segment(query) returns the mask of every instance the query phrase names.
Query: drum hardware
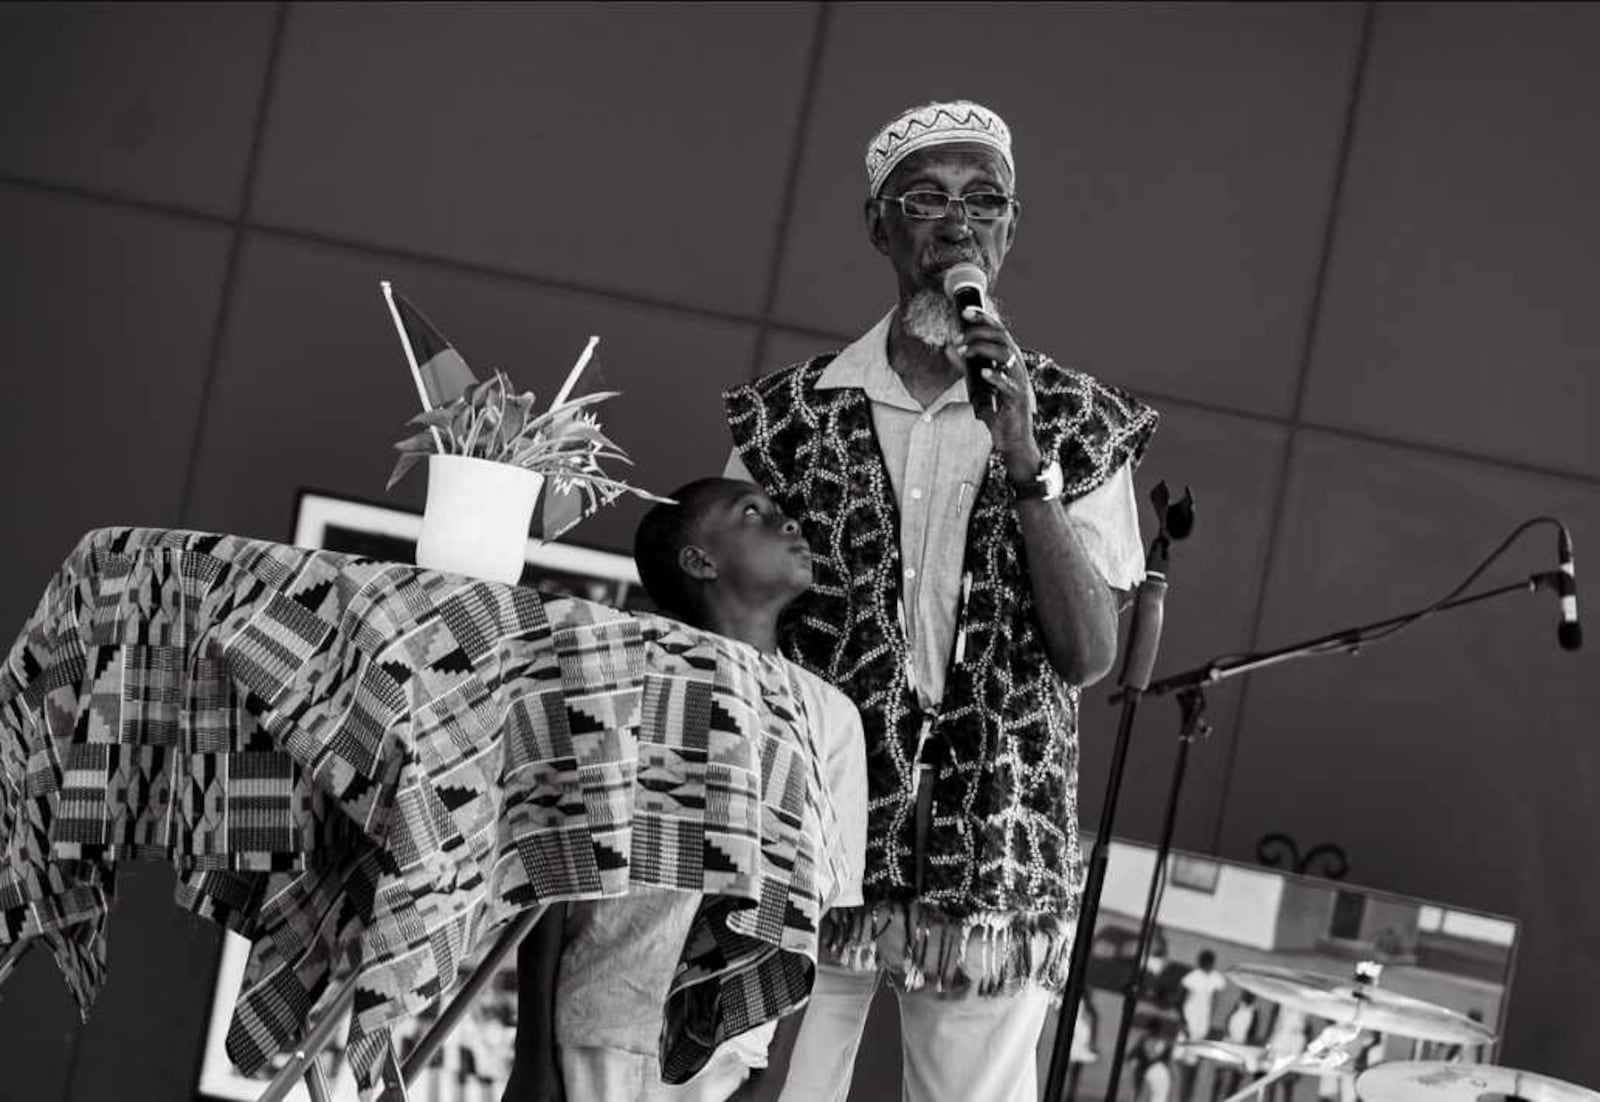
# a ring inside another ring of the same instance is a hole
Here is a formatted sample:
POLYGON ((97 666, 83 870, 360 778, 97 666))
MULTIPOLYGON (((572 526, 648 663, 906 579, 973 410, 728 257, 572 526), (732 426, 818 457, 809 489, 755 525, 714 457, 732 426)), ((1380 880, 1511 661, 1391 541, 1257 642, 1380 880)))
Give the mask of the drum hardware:
POLYGON ((1492 1065, 1451 1063, 1431 1061, 1395 1061, 1378 1065, 1362 1073, 1356 1081, 1356 1089, 1363 1102, 1600 1102, 1600 1093, 1540 1074, 1492 1065))
MULTIPOLYGON (((1375 961, 1357 963, 1353 982, 1323 974, 1268 965, 1237 965, 1224 971, 1229 981, 1262 999, 1329 1022, 1302 1054, 1285 1055, 1269 1063, 1267 1074, 1241 1089, 1223 1102, 1239 1102, 1286 1075, 1299 1071, 1348 1074, 1359 1049, 1358 1038, 1367 1031, 1438 1041, 1478 1044, 1494 1041, 1494 1033, 1473 1019, 1432 1003, 1385 991, 1377 985, 1384 967, 1375 961)), ((1391 1102, 1414 1102, 1409 1097, 1391 1102)))

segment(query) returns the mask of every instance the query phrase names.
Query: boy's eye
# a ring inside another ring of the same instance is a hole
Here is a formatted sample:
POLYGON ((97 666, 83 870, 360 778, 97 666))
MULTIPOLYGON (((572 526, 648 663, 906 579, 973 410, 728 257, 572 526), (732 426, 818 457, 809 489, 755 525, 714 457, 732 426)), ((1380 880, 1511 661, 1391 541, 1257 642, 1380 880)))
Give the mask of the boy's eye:
POLYGON ((753 504, 749 504, 744 507, 744 514, 758 516, 760 515, 760 511, 759 507, 753 504))

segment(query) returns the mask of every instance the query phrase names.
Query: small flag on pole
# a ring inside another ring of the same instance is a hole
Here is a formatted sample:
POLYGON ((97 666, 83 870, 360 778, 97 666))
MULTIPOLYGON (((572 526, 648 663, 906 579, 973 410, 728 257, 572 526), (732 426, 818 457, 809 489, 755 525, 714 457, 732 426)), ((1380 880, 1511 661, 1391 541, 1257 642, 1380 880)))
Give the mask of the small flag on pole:
MULTIPOLYGON (((587 495, 575 486, 562 489, 547 481, 536 519, 544 540, 554 540, 619 496, 621 491, 602 492, 598 499, 593 495, 587 495)), ((598 339, 592 337, 569 377, 565 391, 557 393, 556 403, 575 400, 606 389, 603 368, 593 355, 598 339)))
MULTIPOLYGON (((380 283, 425 411, 449 404, 479 381, 465 360, 415 306, 394 290, 388 280, 380 283)), ((618 487, 556 486, 554 477, 547 479, 536 508, 535 525, 544 540, 554 540, 623 493, 618 487)), ((598 338, 592 337, 551 404, 555 407, 604 390, 602 373, 592 359, 598 338)), ((437 451, 445 450, 437 429, 432 429, 437 451)), ((602 474, 598 465, 591 460, 592 474, 602 474)))
POLYGON ((436 328, 431 325, 423 314, 401 295, 393 291, 389 282, 383 281, 382 286, 408 357, 417 376, 425 408, 434 408, 449 403, 478 381, 467 363, 436 328))

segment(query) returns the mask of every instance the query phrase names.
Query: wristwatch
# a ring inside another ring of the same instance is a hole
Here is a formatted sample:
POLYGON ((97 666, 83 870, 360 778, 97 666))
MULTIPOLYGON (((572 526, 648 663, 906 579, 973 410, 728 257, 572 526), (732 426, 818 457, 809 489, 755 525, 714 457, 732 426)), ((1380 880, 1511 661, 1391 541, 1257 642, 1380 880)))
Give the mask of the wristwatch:
POLYGON ((1051 459, 1034 478, 1019 481, 1011 479, 1010 483, 1018 500, 1037 498, 1047 501, 1054 501, 1062 495, 1065 480, 1058 460, 1051 459))

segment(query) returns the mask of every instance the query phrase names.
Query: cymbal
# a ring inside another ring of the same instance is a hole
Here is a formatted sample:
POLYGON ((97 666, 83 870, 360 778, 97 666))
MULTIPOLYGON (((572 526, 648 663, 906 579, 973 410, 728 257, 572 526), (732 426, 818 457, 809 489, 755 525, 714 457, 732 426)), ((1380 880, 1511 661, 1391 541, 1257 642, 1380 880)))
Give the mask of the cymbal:
POLYGON ((1530 1102, 1600 1102, 1600 1093, 1542 1075, 1492 1065, 1413 1061, 1398 1061, 1378 1065, 1361 1074, 1356 1083, 1357 1095, 1365 1102, 1496 1102, 1502 1099, 1523 1100, 1530 1102))
POLYGON ((1354 984, 1342 978, 1256 963, 1229 967, 1224 974, 1238 986, 1262 998, 1334 1022, 1359 1024, 1363 1029, 1432 1041, 1480 1044, 1494 1040, 1495 1034, 1482 1024, 1452 1010, 1424 1001, 1390 992, 1380 987, 1354 984))

